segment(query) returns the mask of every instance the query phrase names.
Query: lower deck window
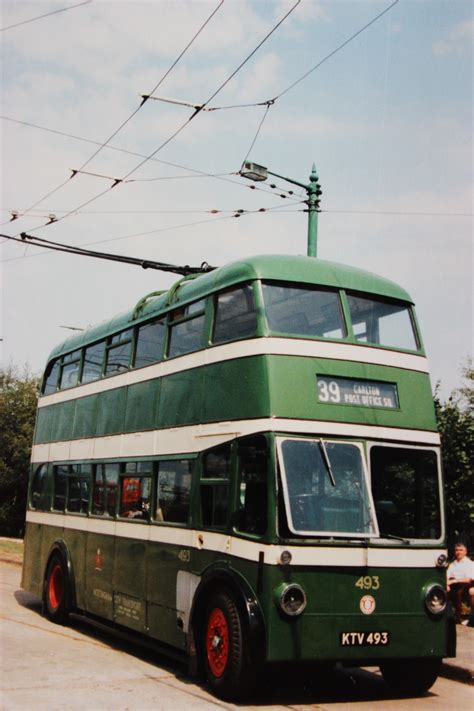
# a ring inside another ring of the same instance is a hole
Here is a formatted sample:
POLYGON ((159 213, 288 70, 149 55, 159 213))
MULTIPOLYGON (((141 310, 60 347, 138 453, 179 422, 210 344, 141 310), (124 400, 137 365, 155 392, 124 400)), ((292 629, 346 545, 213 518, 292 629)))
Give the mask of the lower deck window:
POLYGON ((32 483, 31 492, 31 507, 36 510, 43 511, 48 510, 50 506, 50 497, 48 494, 48 468, 47 464, 43 464, 35 469, 32 483))
POLYGON ((155 514, 155 520, 164 522, 175 523, 187 523, 189 515, 191 480, 192 464, 191 460, 173 460, 169 461, 160 461, 158 465, 157 496, 157 504, 155 514))
POLYGON ((152 462, 137 463, 133 462, 125 464, 125 475, 122 479, 120 509, 119 516, 137 520, 149 520, 150 516, 150 510, 152 483, 152 462))
POLYGON ((119 463, 108 463, 106 464, 98 464, 95 469, 93 495, 92 508, 92 514, 114 517, 115 513, 118 483, 119 467, 119 463))

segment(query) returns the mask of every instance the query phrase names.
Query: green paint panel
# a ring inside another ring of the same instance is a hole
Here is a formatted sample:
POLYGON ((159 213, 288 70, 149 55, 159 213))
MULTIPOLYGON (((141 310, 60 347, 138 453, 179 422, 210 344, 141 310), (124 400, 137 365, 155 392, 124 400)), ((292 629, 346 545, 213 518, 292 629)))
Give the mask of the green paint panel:
POLYGON ((21 586, 36 595, 42 597, 42 588, 44 568, 41 564, 42 534, 44 527, 40 524, 27 522, 26 526, 24 544, 24 555, 21 586))
POLYGON ((128 388, 124 430, 126 432, 131 432, 149 429, 153 429, 155 426, 159 402, 160 380, 156 379, 129 386, 128 388))
POLYGON ((70 401, 54 406, 54 412, 52 428, 52 441, 62 441, 71 439, 73 430, 75 409, 76 401, 70 401))
POLYGON ((164 428, 200 422, 202 414, 204 371, 203 367, 168 376, 162 379, 159 412, 159 427, 164 428))
POLYGON ((37 444, 51 441, 52 437, 52 429, 54 414, 54 408, 58 406, 51 406, 38 409, 37 412, 36 423, 34 437, 34 444, 37 444))
POLYGON ((202 421, 207 422, 238 419, 264 417, 270 414, 265 357, 259 356, 219 363, 206 368, 202 421))
POLYGON ((88 532, 87 537, 87 543, 85 569, 87 610, 108 619, 113 621, 113 575, 114 569, 115 537, 110 535, 101 535, 88 532))
MULTIPOLYGON (((114 569, 114 590, 129 596, 143 598, 146 588, 147 566, 147 549, 148 543, 144 541, 134 540, 130 540, 123 538, 116 538, 114 569)), ((129 521, 129 525, 133 527, 134 523, 129 521)), ((133 535, 133 528, 131 528, 131 535, 133 535)))
POLYGON ((65 528, 63 532, 63 539, 67 546, 71 556, 75 584, 76 602, 78 609, 86 609, 87 604, 86 597, 85 575, 87 543, 87 533, 65 528))
POLYGON ((271 396, 271 414, 276 417, 313 419, 393 427, 422 429, 436 431, 436 421, 429 377, 427 374, 383 366, 343 361, 326 360, 314 358, 299 358, 287 356, 267 356, 269 385, 271 396), (318 402, 316 379, 317 374, 393 383, 397 385, 400 408, 396 410, 350 405, 326 404, 318 402))
POLYGON ((76 401, 76 406, 73 433, 73 438, 84 438, 90 436, 90 432, 95 432, 96 426, 98 403, 99 395, 93 395, 81 398, 76 401))
POLYGON ((127 388, 121 388, 108 391, 100 394, 98 405, 96 433, 96 436, 101 436, 122 433, 125 417, 125 409, 127 392, 127 388))

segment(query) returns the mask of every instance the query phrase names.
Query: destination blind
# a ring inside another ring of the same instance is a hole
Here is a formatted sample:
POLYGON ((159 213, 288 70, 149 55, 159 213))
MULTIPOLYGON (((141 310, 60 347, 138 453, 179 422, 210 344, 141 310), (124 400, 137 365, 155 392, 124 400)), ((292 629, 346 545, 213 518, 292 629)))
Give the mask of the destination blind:
POLYGON ((323 403, 369 407, 377 407, 387 409, 399 409, 399 404, 396 384, 384 382, 319 375, 317 375, 317 390, 319 402, 323 403))

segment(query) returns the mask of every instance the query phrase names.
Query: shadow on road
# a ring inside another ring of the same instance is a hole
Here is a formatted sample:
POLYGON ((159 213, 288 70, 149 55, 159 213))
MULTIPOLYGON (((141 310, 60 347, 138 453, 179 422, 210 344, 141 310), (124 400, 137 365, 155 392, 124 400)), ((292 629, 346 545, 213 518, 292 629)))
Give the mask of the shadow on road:
MULTIPOLYGON (((297 665, 271 665, 263 671, 255 694, 241 706, 266 706, 270 704, 283 706, 349 702, 371 702, 397 699, 402 697, 389 691, 377 669, 344 668, 340 665, 331 666, 327 664, 299 664, 297 665)), ((182 683, 208 691, 203 680, 191 677, 187 674, 185 661, 172 660, 160 650, 151 648, 146 638, 133 640, 125 639, 119 630, 113 628, 107 629, 97 626, 95 622, 81 618, 72 618, 70 628, 93 640, 120 652, 134 657, 167 672, 182 683)), ((13 593, 18 604, 40 616, 42 612, 42 603, 39 598, 22 590, 18 590, 13 593)), ((146 676, 159 682, 159 676, 150 671, 146 676)), ((437 695, 429 692, 423 695, 427 698, 437 695)))

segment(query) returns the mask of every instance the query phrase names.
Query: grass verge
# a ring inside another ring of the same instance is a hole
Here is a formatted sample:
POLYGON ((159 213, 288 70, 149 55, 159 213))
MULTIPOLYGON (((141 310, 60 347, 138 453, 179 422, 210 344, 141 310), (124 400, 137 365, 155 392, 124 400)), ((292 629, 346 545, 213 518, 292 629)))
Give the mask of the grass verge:
POLYGON ((0 561, 21 565, 23 560, 23 541, 19 540, 0 538, 0 561))

